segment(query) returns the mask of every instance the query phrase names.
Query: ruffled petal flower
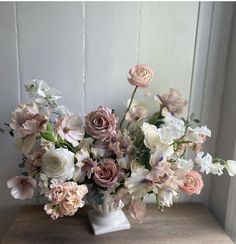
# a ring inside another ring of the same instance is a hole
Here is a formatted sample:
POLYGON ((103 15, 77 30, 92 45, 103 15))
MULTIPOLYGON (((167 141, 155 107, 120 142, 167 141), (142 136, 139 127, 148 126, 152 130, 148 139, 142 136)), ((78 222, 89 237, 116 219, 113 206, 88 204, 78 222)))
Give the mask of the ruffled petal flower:
POLYGON ((11 194, 15 199, 19 199, 23 200, 28 198, 32 198, 34 194, 34 190, 36 187, 36 182, 32 177, 28 176, 16 176, 7 181, 7 184, 8 188, 12 188, 11 190, 11 194))

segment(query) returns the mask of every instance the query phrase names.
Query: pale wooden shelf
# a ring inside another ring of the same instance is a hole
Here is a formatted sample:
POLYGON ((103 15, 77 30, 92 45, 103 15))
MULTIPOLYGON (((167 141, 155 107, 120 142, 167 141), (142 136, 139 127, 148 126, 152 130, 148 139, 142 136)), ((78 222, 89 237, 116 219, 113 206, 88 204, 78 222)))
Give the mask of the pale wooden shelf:
POLYGON ((131 225, 131 230, 116 232, 99 236, 94 236, 88 220, 87 213, 88 208, 84 208, 78 211, 78 214, 72 217, 65 217, 56 221, 52 221, 44 212, 42 206, 29 206, 23 207, 19 214, 14 221, 4 239, 2 244, 29 244, 27 243, 37 244, 56 243, 54 244, 65 243, 102 244, 134 244, 179 243, 201 243, 208 244, 217 243, 221 244, 228 243, 233 243, 226 233, 218 224, 203 205, 198 203, 181 203, 167 209, 163 212, 159 212, 155 205, 148 205, 148 211, 143 224, 139 224, 130 219, 131 225))

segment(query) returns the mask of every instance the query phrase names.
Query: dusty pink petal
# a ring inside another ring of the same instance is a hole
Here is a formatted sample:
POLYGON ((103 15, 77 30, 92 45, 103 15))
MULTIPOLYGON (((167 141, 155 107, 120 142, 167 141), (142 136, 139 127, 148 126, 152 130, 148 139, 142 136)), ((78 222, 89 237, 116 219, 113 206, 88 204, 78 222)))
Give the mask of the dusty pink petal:
POLYGON ((72 144, 75 147, 79 145, 79 143, 78 141, 82 140, 84 136, 84 130, 83 123, 80 117, 75 115, 63 115, 58 117, 55 127, 57 132, 60 136, 61 138, 66 140, 72 144))
POLYGON ((17 199, 22 199, 32 198, 34 194, 34 190, 36 187, 36 182, 32 177, 28 176, 16 176, 9 180, 8 180, 7 184, 8 188, 12 188, 11 193, 12 196, 17 199))
POLYGON ((142 222, 144 215, 145 217, 146 211, 146 204, 140 199, 133 199, 130 204, 128 209, 131 216, 133 218, 140 223, 142 222))
POLYGON ((116 131, 118 120, 118 119, 112 112, 112 110, 104 106, 100 106, 94 111, 93 111, 86 116, 85 129, 88 134, 94 138, 98 139, 102 141, 105 141, 116 135, 116 131))

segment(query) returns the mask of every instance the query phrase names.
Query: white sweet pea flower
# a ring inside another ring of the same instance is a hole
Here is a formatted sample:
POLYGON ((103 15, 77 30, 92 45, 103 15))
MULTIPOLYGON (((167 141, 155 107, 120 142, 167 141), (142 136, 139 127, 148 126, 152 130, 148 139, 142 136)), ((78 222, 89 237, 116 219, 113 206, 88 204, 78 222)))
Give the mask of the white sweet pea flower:
POLYGON ((74 160, 74 154, 68 150, 64 148, 56 148, 58 149, 53 149, 45 153, 42 158, 43 159, 42 164, 42 172, 49 178, 64 180, 69 180, 73 177, 74 169, 75 171, 74 160))
POLYGON ((206 137, 211 137, 211 130, 206 126, 202 126, 200 127, 196 127, 193 129, 191 130, 198 134, 208 136, 206 137))
POLYGON ((229 175, 231 176, 235 176, 236 174, 236 161, 232 160, 228 160, 226 163, 225 167, 227 170, 229 175))
POLYGON ((25 83, 25 91, 29 93, 30 97, 33 97, 35 102, 41 107, 45 106, 49 106, 55 108, 57 105, 57 100, 61 97, 57 95, 60 93, 55 89, 48 86, 48 85, 45 81, 41 80, 34 79, 26 82, 25 83))
POLYGON ((219 176, 223 174, 223 172, 224 166, 219 163, 213 163, 211 167, 211 169, 210 173, 214 174, 215 175, 219 175, 219 176))
POLYGON ((151 153, 150 160, 150 165, 153 167, 155 167, 159 161, 165 161, 169 158, 174 154, 173 146, 169 146, 168 144, 158 143, 160 144, 157 144, 156 150, 152 155, 151 153))
POLYGON ((164 161, 174 153, 173 146, 171 146, 168 144, 162 141, 161 138, 159 129, 155 126, 145 122, 142 126, 141 128, 145 136, 144 141, 145 146, 150 149, 151 156, 150 161, 151 166, 154 167, 160 161, 164 160, 164 161))
POLYGON ((187 141, 190 141, 194 143, 202 143, 204 142, 206 137, 211 137, 211 130, 208 129, 207 126, 200 126, 202 127, 188 128, 188 132, 186 138, 187 141))
POLYGON ((157 195, 159 203, 161 203, 163 206, 170 207, 173 205, 173 198, 176 198, 178 194, 177 193, 176 191, 168 190, 159 190, 157 195))
POLYGON ((195 158, 195 160, 196 164, 197 164, 201 167, 200 171, 205 173, 208 174, 211 172, 212 164, 212 159, 211 155, 207 153, 203 158, 204 152, 199 152, 195 158))
POLYGON ((161 126, 162 127, 158 129, 159 133, 160 136, 162 141, 169 144, 173 143, 173 141, 180 138, 184 135, 185 131, 185 126, 184 121, 172 115, 167 109, 162 109, 164 110, 162 114, 165 116, 164 120, 165 124, 161 126))
POLYGON ((193 169, 194 165, 193 161, 190 159, 191 160, 187 160, 180 158, 178 158, 176 164, 177 162, 177 167, 181 169, 183 169, 187 171, 189 171, 193 169))

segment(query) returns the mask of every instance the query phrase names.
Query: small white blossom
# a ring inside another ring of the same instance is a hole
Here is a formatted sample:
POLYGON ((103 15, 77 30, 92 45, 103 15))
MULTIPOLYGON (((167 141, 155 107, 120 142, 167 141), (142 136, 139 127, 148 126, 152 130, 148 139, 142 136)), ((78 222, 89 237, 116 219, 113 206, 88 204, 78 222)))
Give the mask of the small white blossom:
POLYGON ((199 152, 195 158, 196 164, 197 164, 201 167, 200 171, 205 173, 208 174, 211 172, 212 164, 212 159, 211 155, 207 153, 203 158, 204 152, 199 152))
POLYGON ((57 105, 57 100, 61 97, 57 95, 60 93, 55 89, 48 86, 46 82, 42 80, 32 79, 34 80, 32 80, 25 82, 25 91, 29 93, 30 97, 34 98, 34 102, 35 102, 40 106, 49 106, 55 108, 57 105))
POLYGON ((235 176, 236 174, 236 161, 232 160, 228 160, 226 163, 225 167, 227 170, 230 176, 235 176))
POLYGON ((187 160, 180 158, 177 160, 177 165, 178 165, 177 167, 188 171, 193 169, 194 165, 193 161, 190 159, 191 160, 187 160))
POLYGON ((211 167, 211 169, 210 173, 214 174, 215 175, 219 175, 219 176, 223 174, 223 172, 224 166, 219 163, 213 163, 211 167))

